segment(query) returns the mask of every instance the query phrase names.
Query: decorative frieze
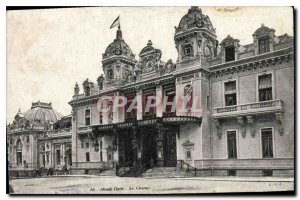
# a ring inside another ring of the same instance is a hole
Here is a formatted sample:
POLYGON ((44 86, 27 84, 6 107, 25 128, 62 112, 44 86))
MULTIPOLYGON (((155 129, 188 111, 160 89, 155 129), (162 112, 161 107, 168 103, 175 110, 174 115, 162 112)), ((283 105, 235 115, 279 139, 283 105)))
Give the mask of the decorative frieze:
MULTIPOLYGON (((276 55, 272 58, 268 57, 264 58, 264 57, 260 60, 249 61, 248 63, 241 64, 237 64, 235 65, 231 64, 231 66, 226 66, 226 63, 221 67, 217 67, 221 69, 213 70, 210 74, 210 78, 213 79, 223 78, 231 75, 243 73, 248 73, 254 71, 259 71, 264 70, 268 67, 275 66, 277 62, 279 65, 285 61, 287 63, 289 62, 291 57, 292 57, 292 53, 288 53, 285 55, 276 55)), ((235 62, 239 63, 239 60, 235 62)), ((276 53, 279 54, 280 52, 276 53)), ((211 67, 214 68, 214 66, 211 67)))

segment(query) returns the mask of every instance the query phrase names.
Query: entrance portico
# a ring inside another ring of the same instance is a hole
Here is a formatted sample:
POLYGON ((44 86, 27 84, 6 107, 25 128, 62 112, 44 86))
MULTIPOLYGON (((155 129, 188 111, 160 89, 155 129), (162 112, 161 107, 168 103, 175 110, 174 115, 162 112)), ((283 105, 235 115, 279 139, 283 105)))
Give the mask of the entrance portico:
POLYGON ((127 166, 138 166, 146 169, 156 167, 176 167, 177 159, 176 138, 179 133, 179 128, 181 124, 194 123, 201 125, 201 118, 188 116, 175 116, 173 117, 161 117, 143 120, 136 120, 129 122, 118 123, 105 125, 97 125, 92 127, 92 132, 95 136, 99 134, 104 135, 112 135, 114 132, 115 142, 113 145, 115 151, 118 151, 118 157, 116 160, 120 166, 126 165, 127 166))

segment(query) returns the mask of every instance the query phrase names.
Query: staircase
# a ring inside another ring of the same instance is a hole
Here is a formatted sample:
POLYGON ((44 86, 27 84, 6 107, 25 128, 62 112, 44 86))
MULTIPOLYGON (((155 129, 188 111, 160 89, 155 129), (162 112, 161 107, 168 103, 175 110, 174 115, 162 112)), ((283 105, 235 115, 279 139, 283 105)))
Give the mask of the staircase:
POLYGON ((110 170, 106 170, 100 173, 99 176, 116 176, 116 170, 114 169, 108 169, 110 170))
POLYGON ((150 169, 145 172, 142 176, 142 177, 149 178, 177 178, 190 177, 194 177, 194 175, 192 172, 188 172, 185 170, 179 169, 175 167, 155 167, 157 168, 150 169))

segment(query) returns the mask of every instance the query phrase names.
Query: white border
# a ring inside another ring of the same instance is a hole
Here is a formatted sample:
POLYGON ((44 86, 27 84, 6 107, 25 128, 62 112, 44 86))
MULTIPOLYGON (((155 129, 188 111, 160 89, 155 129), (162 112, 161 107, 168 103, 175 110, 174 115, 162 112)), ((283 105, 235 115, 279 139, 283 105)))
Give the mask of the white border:
MULTIPOLYGON (((127 1, 115 0, 102 0, 100 5, 100 1, 96 0, 75 0, 71 1, 51 0, 52 1, 47 0, 43 1, 33 0, 24 1, 18 0, 11 0, 9 1, 5 1, 0 5, 1 11, 1 15, 0 31, 0 35, 2 42, 1 48, 0 58, 2 65, 2 72, 0 76, 1 83, 0 90, 3 95, 2 98, 2 102, 0 108, 1 115, 0 116, 0 120, 2 123, 6 123, 6 63, 6 6, 19 6, 23 5, 30 6, 81 6, 101 6, 169 6, 188 6, 192 5, 211 6, 230 6, 234 5, 245 6, 293 6, 298 10, 298 17, 299 13, 300 1, 296 0, 280 0, 264 1, 254 0, 248 1, 244 1, 226 0, 228 1, 220 0, 211 1, 207 0, 203 0, 200 2, 196 0, 185 1, 175 0, 168 0, 162 1, 156 0, 148 1, 126 0, 127 1)), ((5 194, 6 192, 6 181, 3 177, 1 184, 1 199, 8 199, 11 197, 5 194)), ((4 173, 6 169, 6 163, 2 161, 1 165, 2 173, 4 173)), ((1 140, 0 145, 4 147, 6 144, 6 140, 1 140)), ((6 148, 1 148, 1 155, 5 155, 6 148)), ((2 130, 1 132, 5 134, 6 130, 6 126, 1 126, 2 130)), ((298 19, 295 23, 296 26, 299 27, 300 20, 298 19)), ((43 198, 48 199, 52 198, 54 196, 43 196, 43 198)), ((121 197, 131 199, 132 197, 125 195, 121 197)), ((296 124, 300 124, 300 118, 298 117, 296 124)), ((56 196, 57 199, 65 199, 64 197, 56 196)), ((300 87, 298 84, 297 91, 294 92, 300 92, 300 87)), ((297 75, 300 75, 300 70, 297 70, 297 75)), ((23 199, 28 198, 19 196, 18 198, 23 199)), ((250 197, 243 197, 246 199, 253 199, 250 197)), ((300 139, 297 136, 297 142, 299 143, 300 139)), ((113 199, 118 199, 118 197, 110 197, 113 199)), ((299 189, 299 183, 295 189, 299 189)), ((299 50, 295 56, 300 54, 299 50)), ((299 158, 297 163, 299 167, 299 158)), ((186 197, 178 196, 180 198, 184 198, 186 197)), ((299 41, 300 40, 296 40, 298 45, 299 41)), ((272 196, 266 198, 273 198, 272 196)), ((203 197, 206 198, 208 199, 210 197, 203 197)))

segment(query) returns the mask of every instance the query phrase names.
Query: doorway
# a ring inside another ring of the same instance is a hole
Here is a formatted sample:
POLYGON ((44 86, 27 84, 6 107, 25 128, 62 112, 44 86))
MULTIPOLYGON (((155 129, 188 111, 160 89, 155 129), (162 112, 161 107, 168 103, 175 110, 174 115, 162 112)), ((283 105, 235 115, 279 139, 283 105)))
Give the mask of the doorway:
POLYGON ((175 132, 169 131, 168 131, 164 133, 163 147, 164 151, 164 166, 167 167, 176 167, 177 163, 177 158, 176 141, 176 134, 173 133, 175 132))

